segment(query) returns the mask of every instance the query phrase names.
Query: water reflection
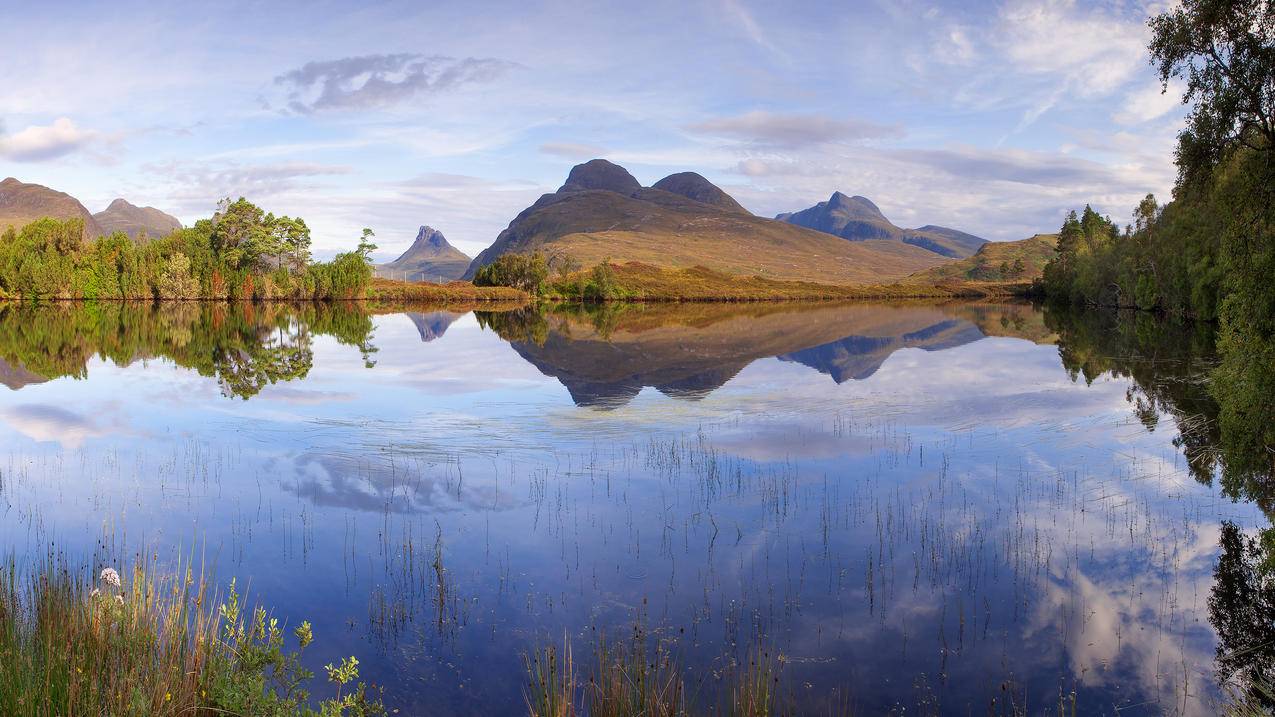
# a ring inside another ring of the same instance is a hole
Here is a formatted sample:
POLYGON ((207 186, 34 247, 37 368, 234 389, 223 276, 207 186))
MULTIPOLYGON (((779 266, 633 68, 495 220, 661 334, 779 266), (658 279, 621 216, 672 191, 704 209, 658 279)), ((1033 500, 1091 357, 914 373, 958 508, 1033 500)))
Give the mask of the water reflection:
POLYGON ((162 304, 112 302, 88 305, 0 303, 0 372, 7 386, 14 390, 60 377, 85 378, 89 360, 101 356, 120 366, 161 357, 217 381, 224 395, 248 399, 269 385, 304 378, 313 366, 312 341, 314 335, 331 335, 343 344, 357 347, 368 363, 375 350, 370 343, 372 324, 371 317, 355 304, 265 305, 185 302, 162 304))
POLYGON ((648 386, 671 398, 697 400, 718 389, 756 359, 772 357, 801 364, 831 376, 836 383, 870 377, 895 352, 908 347, 934 351, 957 347, 990 336, 1041 336, 1040 314, 1020 305, 881 305, 857 303, 801 305, 781 304, 762 305, 630 306, 585 310, 575 307, 548 313, 530 310, 497 313, 479 312, 479 321, 507 340, 520 356, 546 375, 559 379, 577 405, 607 408, 622 406, 648 386))
POLYGON ((705 694, 719 687, 712 676, 762 639, 786 655, 784 681, 803 711, 816 711, 841 688, 861 713, 1038 712, 1075 699, 1080 713, 1214 714, 1228 684, 1251 692, 1271 675, 1271 591, 1266 479, 1238 472, 1205 377, 1218 362, 1210 329, 1141 318, 986 304, 696 305, 465 312, 454 307, 408 307, 376 316, 357 306, 0 307, 0 354, 16 392, 0 392, 0 541, 37 554, 52 542, 91 555, 103 545, 158 552, 198 544, 221 576, 236 575, 273 603, 281 617, 327 626, 314 666, 355 653, 401 713, 518 714, 522 709, 521 651, 568 636, 583 655, 595 630, 625 631, 639 618, 674 649, 705 694))

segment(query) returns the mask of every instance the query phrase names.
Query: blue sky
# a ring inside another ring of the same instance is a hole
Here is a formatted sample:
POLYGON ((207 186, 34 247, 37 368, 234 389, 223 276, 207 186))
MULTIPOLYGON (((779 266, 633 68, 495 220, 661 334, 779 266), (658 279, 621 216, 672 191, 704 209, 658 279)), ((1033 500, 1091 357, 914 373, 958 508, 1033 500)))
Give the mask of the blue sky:
POLYGON ((1184 113, 1173 91, 1163 96, 1146 56, 1146 18, 1161 6, 1134 2, 755 2, 736 0, 626 3, 576 2, 36 3, 0 0, 0 174, 65 190, 97 212, 117 196, 164 209, 188 223, 210 214, 219 197, 244 195, 273 211, 307 218, 320 256, 353 245, 363 225, 377 230, 383 260, 407 247, 420 224, 431 224, 471 255, 490 243, 511 218, 543 192, 556 190, 572 165, 599 155, 624 165, 645 185, 675 171, 697 170, 762 216, 804 208, 837 191, 868 196, 902 227, 938 223, 1002 241, 1056 229, 1067 209, 1089 202, 1122 223, 1147 191, 1167 200, 1174 175, 1171 150, 1184 113))

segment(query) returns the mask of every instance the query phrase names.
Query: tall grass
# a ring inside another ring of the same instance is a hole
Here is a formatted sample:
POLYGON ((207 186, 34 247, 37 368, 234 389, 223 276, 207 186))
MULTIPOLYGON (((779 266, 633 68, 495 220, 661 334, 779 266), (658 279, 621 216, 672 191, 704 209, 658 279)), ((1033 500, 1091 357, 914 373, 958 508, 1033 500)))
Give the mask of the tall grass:
MULTIPOLYGON (((560 649, 555 645, 547 645, 523 658, 529 675, 525 696, 530 717, 695 717, 699 715, 730 715, 736 717, 773 717, 796 714, 796 708, 780 689, 781 655, 760 645, 753 648, 745 663, 733 665, 720 673, 720 684, 687 682, 686 671, 671 646, 665 642, 651 639, 639 624, 625 640, 611 641, 602 632, 594 645, 594 660, 586 679, 577 674, 569 641, 560 649)), ((847 707, 839 706, 831 712, 840 715, 849 714, 847 707)))
POLYGON ((356 716, 382 713, 379 702, 369 698, 362 682, 347 688, 358 678, 357 660, 350 658, 327 668, 328 679, 337 686, 337 697, 318 704, 319 712, 312 711, 306 686, 313 675, 301 666, 300 655, 313 639, 308 622, 292 632, 297 649, 286 650, 284 631, 262 608, 243 610, 233 582, 224 600, 215 608, 208 581, 187 563, 162 572, 152 563, 139 562, 122 576, 109 569, 90 579, 85 570, 73 570, 64 559, 50 557, 27 570, 11 559, 0 568, 0 713, 7 717, 75 715, 293 715, 356 716))

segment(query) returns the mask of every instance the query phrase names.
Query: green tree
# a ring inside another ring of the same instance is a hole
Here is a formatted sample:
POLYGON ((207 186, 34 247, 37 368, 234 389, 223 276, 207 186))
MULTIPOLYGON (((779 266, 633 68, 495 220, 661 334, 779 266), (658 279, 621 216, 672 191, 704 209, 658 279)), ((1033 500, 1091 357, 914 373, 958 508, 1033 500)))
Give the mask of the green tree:
POLYGON ((532 293, 538 293, 548 276, 548 264, 543 254, 537 252, 529 255, 517 254, 505 254, 498 257, 491 263, 482 267, 476 272, 473 283, 478 286, 508 286, 532 293))

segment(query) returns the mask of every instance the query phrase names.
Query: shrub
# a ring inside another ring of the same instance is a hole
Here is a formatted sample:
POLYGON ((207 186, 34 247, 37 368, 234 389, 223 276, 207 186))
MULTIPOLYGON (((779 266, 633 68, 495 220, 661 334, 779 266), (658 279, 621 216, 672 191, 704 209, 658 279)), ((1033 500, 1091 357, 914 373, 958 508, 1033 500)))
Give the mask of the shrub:
POLYGON ((534 294, 539 293, 549 273, 548 264, 543 254, 537 252, 529 255, 517 254, 505 254, 498 257, 491 263, 482 267, 476 272, 473 283, 478 286, 502 286, 515 288, 534 294))

